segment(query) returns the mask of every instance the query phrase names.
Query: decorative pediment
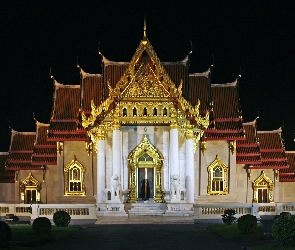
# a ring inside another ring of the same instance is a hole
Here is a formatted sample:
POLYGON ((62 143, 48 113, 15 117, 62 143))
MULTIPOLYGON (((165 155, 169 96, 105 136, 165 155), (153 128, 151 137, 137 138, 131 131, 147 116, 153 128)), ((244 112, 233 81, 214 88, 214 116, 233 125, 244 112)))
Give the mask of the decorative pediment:
POLYGON ((268 177, 266 175, 263 170, 261 174, 253 183, 254 187, 273 187, 273 185, 274 185, 272 180, 268 177))
POLYGON ((139 145, 134 148, 130 153, 128 157, 128 161, 131 166, 133 166, 137 163, 139 158, 145 155, 146 155, 150 156, 153 160, 154 161, 160 161, 158 162, 154 162, 155 164, 159 164, 163 161, 164 157, 156 147, 152 145, 148 139, 146 134, 144 134, 143 137, 142 141, 139 144, 139 145))
POLYGON ((24 181, 20 183, 20 186, 21 190, 24 190, 29 187, 33 187, 39 189, 41 188, 41 184, 38 180, 33 177, 31 171, 27 177, 26 177, 24 181))

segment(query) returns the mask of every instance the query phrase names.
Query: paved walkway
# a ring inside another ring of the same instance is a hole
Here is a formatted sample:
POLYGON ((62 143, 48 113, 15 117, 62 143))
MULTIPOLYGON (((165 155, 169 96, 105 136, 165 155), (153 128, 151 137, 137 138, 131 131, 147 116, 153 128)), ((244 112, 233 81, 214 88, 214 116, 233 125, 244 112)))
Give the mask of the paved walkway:
POLYGON ((243 246, 236 242, 234 243, 219 236, 207 230, 204 225, 196 224, 143 224, 137 225, 135 224, 131 225, 98 225, 86 227, 80 231, 44 247, 41 249, 60 249, 64 250, 69 249, 73 250, 78 249, 141 249, 161 249, 166 250, 181 249, 224 249, 228 250, 243 249, 243 246))

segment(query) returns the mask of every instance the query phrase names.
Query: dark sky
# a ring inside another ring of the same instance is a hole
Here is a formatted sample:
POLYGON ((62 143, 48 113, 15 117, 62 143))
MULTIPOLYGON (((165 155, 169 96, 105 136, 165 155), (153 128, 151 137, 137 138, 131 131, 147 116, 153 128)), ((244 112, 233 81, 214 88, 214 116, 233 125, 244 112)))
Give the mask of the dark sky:
POLYGON ((252 121, 259 115, 258 130, 276 130, 284 124, 283 133, 287 150, 295 149, 293 138, 295 130, 295 85, 293 75, 295 71, 294 55, 295 49, 295 9, 291 1, 238 1, 209 1, 145 1, 141 0, 131 1, 118 0, 98 1, 0 1, 0 79, 1 83, 0 114, 0 151, 8 151, 10 136, 9 126, 18 131, 35 131, 34 112, 36 120, 48 124, 52 108, 53 85, 49 68, 57 81, 64 84, 79 84, 79 71, 76 66, 76 57, 84 71, 91 73, 101 73, 100 58, 97 52, 99 42, 101 51, 111 61, 130 61, 143 35, 143 20, 145 14, 147 21, 147 35, 161 61, 173 61, 182 60, 190 52, 190 40, 193 45, 190 73, 202 72, 208 69, 214 56, 214 68, 212 68, 212 83, 224 83, 234 81, 241 72, 240 98, 245 122, 252 121))

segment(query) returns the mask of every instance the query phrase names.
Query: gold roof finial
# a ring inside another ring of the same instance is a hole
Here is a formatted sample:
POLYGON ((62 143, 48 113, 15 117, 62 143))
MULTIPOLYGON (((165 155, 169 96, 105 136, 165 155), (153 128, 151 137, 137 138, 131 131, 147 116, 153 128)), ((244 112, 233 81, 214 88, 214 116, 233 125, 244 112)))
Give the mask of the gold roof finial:
POLYGON ((146 45, 147 43, 146 28, 146 19, 144 16, 144 29, 143 27, 144 33, 143 40, 142 41, 143 45, 146 45))
POLYGON ((144 17, 144 37, 146 37, 146 17, 144 17))

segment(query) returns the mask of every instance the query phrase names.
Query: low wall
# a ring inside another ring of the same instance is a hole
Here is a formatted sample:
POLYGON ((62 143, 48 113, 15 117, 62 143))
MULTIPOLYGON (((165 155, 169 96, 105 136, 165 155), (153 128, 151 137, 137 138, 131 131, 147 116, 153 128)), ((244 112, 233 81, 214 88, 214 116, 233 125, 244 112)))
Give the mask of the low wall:
POLYGON ((282 212, 288 212, 295 215, 295 203, 235 203, 231 204, 194 204, 194 220, 197 222, 222 223, 222 219, 221 215, 224 214, 225 209, 235 209, 236 213, 235 217, 239 218, 241 216, 247 214, 251 214, 257 217, 258 220, 260 220, 261 216, 270 215, 274 215, 272 216, 278 215, 282 212))
POLYGON ((87 224, 94 224, 96 220, 96 208, 95 204, 31 204, 33 205, 27 204, 0 204, 0 216, 4 221, 6 214, 13 214, 21 220, 28 219, 32 222, 35 219, 39 217, 46 217, 52 221, 53 220, 53 216, 56 211, 66 211, 71 217, 71 221, 70 225, 87 224))

